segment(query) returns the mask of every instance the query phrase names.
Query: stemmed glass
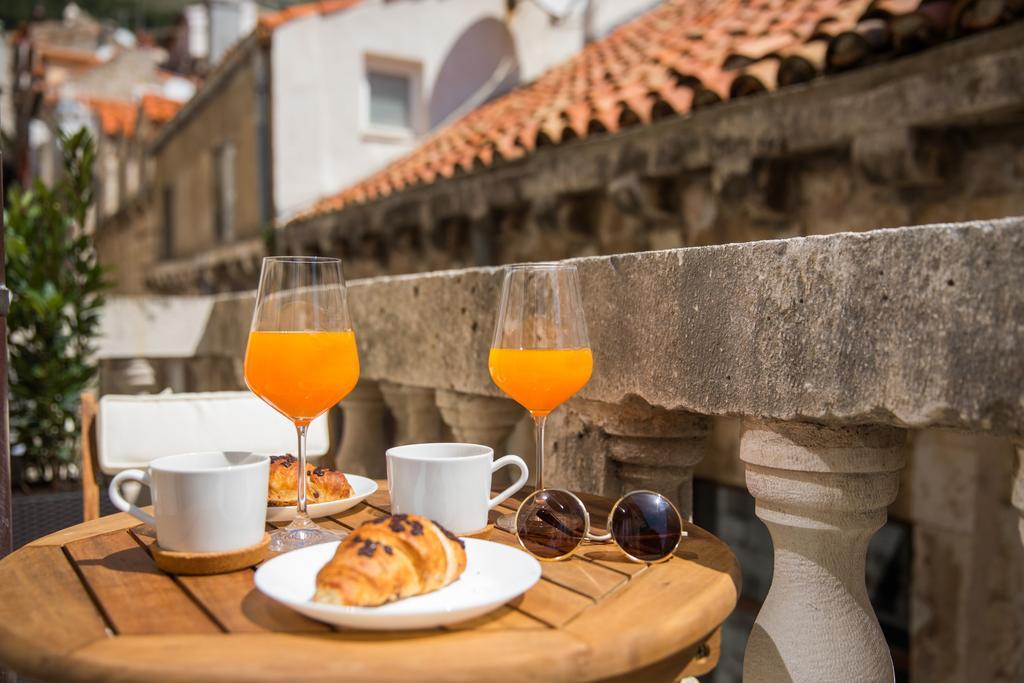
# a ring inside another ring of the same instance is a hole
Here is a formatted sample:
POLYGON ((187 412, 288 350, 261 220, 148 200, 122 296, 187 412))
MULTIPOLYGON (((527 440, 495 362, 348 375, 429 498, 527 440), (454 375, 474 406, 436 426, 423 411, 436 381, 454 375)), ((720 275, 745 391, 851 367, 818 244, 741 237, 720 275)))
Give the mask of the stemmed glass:
MULTIPOLYGON (((544 430, 548 414, 581 389, 591 377, 593 362, 581 300, 576 266, 565 263, 537 263, 506 267, 500 306, 489 361, 490 374, 495 384, 513 399, 529 411, 534 420, 536 444, 536 487, 543 490, 544 430)), ((504 528, 513 525, 514 515, 499 517, 499 525, 504 528)))
POLYGON ((270 545, 271 551, 280 552, 338 539, 335 535, 317 526, 308 516, 306 496, 306 436, 309 423, 344 398, 357 385, 359 364, 355 338, 347 305, 347 293, 340 259, 316 257, 268 257, 263 260, 259 288, 244 363, 245 380, 251 391, 294 423, 298 439, 297 513, 291 524, 273 534, 270 545))

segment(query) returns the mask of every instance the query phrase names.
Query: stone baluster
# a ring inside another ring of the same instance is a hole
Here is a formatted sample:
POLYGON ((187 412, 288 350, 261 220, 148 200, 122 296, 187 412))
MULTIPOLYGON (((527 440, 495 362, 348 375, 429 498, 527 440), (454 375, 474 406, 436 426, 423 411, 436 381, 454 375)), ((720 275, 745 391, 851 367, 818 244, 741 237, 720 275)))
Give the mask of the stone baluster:
POLYGON ((579 400, 572 403, 572 407, 587 423, 600 429, 604 433, 605 451, 613 466, 612 477, 618 481, 619 493, 640 489, 652 490, 663 494, 675 503, 684 517, 692 519, 692 484, 694 467, 711 449, 711 421, 709 417, 682 411, 672 411, 635 401, 617 405, 579 400))
POLYGON ((157 378, 155 369, 149 360, 142 358, 135 358, 130 361, 124 369, 123 374, 124 385, 128 388, 128 393, 138 394, 149 393, 156 389, 157 378))
POLYGON ((869 600, 865 583, 865 561, 869 539, 886 521, 887 507, 896 497, 900 470, 905 462, 905 431, 882 426, 829 427, 807 423, 747 420, 741 442, 741 458, 745 464, 747 487, 756 500, 756 513, 769 529, 774 544, 774 571, 772 584, 749 638, 744 659, 744 679, 764 683, 799 681, 835 681, 892 682, 894 674, 889 650, 869 600))
POLYGON ((380 382, 380 388, 384 400, 395 419, 396 425, 395 445, 437 442, 442 439, 443 425, 437 403, 434 389, 403 385, 386 382, 380 382))
POLYGON ((451 429, 455 439, 459 441, 485 445, 494 449, 495 458, 503 456, 507 440, 516 424, 523 417, 524 409, 514 402, 508 399, 467 394, 455 391, 438 389, 436 393, 438 407, 444 421, 451 429))
POLYGON ((375 478, 384 478, 386 474, 385 450, 388 446, 385 436, 384 421, 386 408, 378 383, 371 380, 361 379, 355 388, 340 404, 344 416, 341 442, 335 457, 335 466, 343 471, 375 478))

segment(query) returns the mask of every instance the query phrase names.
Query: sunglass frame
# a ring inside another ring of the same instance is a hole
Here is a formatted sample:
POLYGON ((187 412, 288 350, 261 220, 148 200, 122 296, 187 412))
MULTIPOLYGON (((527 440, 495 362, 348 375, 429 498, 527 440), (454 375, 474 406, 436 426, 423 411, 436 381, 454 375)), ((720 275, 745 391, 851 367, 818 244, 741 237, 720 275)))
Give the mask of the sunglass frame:
POLYGON ((664 495, 655 491, 644 489, 627 492, 621 496, 611 507, 606 523, 607 533, 601 536, 592 535, 590 514, 582 500, 574 493, 566 489, 550 487, 535 491, 521 501, 516 511, 514 527, 514 533, 520 546, 533 557, 540 561, 552 562, 561 561, 569 558, 577 552, 581 546, 588 542, 599 543, 610 541, 628 558, 632 561, 645 564, 659 564, 667 561, 674 556, 683 538, 688 535, 685 527, 685 523, 677 507, 664 495), (655 495, 666 501, 679 520, 680 533, 676 543, 672 550, 663 557, 655 560, 645 560, 637 557, 626 551, 612 533, 612 518, 616 509, 626 498, 639 493, 647 493, 655 495), (519 517, 527 501, 545 491, 556 491, 570 495, 580 506, 584 513, 585 521, 585 530, 579 541, 569 552, 556 557, 546 558, 535 554, 527 548, 519 533, 519 517))
POLYGON ((606 525, 609 537, 615 544, 627 557, 636 562, 648 564, 659 564, 667 561, 674 556, 682 540, 687 534, 684 521, 678 509, 672 501, 662 494, 652 490, 642 489, 629 492, 621 496, 613 505, 609 513, 606 525), (673 548, 664 556, 655 560, 646 560, 636 557, 625 550, 621 544, 612 534, 612 518, 616 509, 626 498, 639 493, 647 493, 655 495, 664 500, 675 514, 679 522, 679 535, 673 548))

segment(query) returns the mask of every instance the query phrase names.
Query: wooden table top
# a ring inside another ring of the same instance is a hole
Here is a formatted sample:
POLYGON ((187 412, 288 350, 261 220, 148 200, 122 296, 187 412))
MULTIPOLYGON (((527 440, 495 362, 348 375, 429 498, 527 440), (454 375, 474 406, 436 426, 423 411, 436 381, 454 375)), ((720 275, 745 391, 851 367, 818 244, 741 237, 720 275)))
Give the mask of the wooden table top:
MULTIPOLYGON (((156 682, 363 681, 526 681, 678 680, 679 675, 697 675, 712 669, 719 658, 720 626, 737 603, 739 566, 725 544, 692 524, 674 559, 649 566, 628 561, 613 545, 589 545, 569 561, 542 563, 543 577, 529 592, 486 616, 445 628, 389 633, 342 630, 307 619, 256 592, 251 569, 210 576, 170 576, 156 569, 147 548, 153 541, 151 530, 123 512, 73 527, 35 541, 0 561, 0 662, 30 677, 58 681, 156 682)), ((334 517, 317 520, 325 527, 347 530, 389 511, 385 482, 366 503, 334 517)), ((612 501, 583 495, 595 521, 605 519, 612 501)), ((517 546, 514 535, 491 527, 480 538, 517 546)))

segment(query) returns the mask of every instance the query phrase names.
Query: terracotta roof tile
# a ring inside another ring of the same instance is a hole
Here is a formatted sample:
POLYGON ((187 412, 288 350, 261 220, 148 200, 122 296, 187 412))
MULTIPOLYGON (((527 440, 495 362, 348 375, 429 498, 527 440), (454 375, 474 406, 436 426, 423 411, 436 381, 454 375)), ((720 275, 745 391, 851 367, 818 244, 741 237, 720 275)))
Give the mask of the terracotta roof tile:
POLYGON ((87 98, 82 101, 95 112, 99 120, 100 127, 104 134, 111 137, 118 136, 129 138, 134 135, 138 112, 138 106, 135 102, 129 101, 94 98, 87 98))
POLYGON ((177 112, 181 109, 184 103, 158 95, 157 94, 144 94, 140 102, 140 106, 143 116, 152 121, 158 124, 162 124, 172 119, 177 112))
POLYGON ((351 8, 359 4, 360 0, 319 0, 319 1, 290 6, 278 11, 260 16, 258 23, 258 28, 267 31, 271 31, 293 20, 314 14, 324 15, 351 8))
POLYGON ((568 61, 545 72, 538 79, 484 105, 430 136, 414 151, 353 186, 321 200, 292 220, 299 220, 374 199, 400 189, 522 157, 540 147, 647 123, 671 115, 683 115, 726 99, 754 95, 919 49, 942 40, 1010 21, 1024 12, 1022 2, 992 0, 669 0, 588 46, 568 61))
POLYGON ((83 98, 82 102, 95 112, 101 129, 106 136, 131 138, 136 134, 139 115, 161 126, 171 119, 184 104, 155 94, 149 93, 142 96, 140 101, 119 100, 98 98, 83 98))
POLYGON ((87 67, 96 66, 104 62, 94 51, 50 45, 41 45, 38 50, 38 54, 41 59, 47 62, 57 62, 70 65, 87 67))

